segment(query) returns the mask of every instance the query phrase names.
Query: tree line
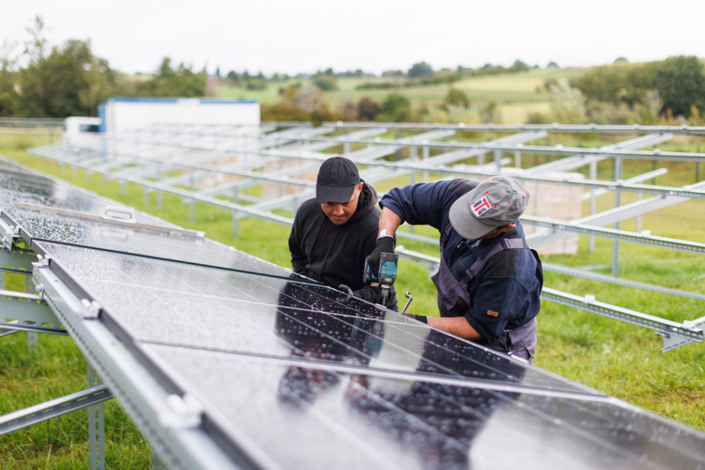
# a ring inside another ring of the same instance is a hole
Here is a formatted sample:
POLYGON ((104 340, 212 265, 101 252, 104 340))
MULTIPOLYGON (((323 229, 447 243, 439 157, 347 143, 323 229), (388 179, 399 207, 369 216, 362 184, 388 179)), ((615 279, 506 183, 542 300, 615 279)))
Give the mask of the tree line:
POLYGON ((144 96, 158 97, 175 96, 192 97, 205 96, 206 70, 197 72, 182 63, 174 66, 169 58, 164 58, 153 76, 142 80, 132 78, 111 68, 108 61, 94 55, 89 41, 71 39, 62 44, 49 48, 46 40, 43 36, 44 24, 41 17, 37 17, 33 25, 27 29, 31 39, 25 43, 22 52, 14 53, 14 48, 6 43, 0 56, 0 117, 48 117, 61 118, 69 116, 96 116, 98 105, 115 96, 139 97, 144 96))

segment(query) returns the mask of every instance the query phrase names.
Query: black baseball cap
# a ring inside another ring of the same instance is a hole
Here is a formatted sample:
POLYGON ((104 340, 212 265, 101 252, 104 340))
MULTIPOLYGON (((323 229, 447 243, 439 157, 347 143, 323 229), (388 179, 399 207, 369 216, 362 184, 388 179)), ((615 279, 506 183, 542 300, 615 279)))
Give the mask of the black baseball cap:
POLYGON ((358 170, 354 163, 345 157, 335 156, 324 161, 319 170, 316 186, 316 198, 318 203, 323 204, 327 202, 347 203, 351 198, 355 188, 361 181, 358 170))

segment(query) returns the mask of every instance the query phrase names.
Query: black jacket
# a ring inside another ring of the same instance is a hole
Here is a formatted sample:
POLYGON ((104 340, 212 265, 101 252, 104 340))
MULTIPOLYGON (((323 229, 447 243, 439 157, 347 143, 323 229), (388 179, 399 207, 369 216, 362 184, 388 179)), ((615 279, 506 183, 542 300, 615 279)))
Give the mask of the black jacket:
MULTIPOLYGON (((365 258, 374 250, 379 227, 378 223, 381 212, 376 206, 378 198, 374 188, 365 183, 361 192, 356 211, 346 224, 338 226, 330 221, 315 198, 305 201, 297 211, 289 241, 293 270, 297 273, 322 282, 331 287, 338 289, 341 284, 345 284, 353 290, 356 296, 374 303, 382 303, 380 288, 362 284, 365 258)), ((397 300, 393 287, 391 297, 387 304, 388 308, 397 309, 397 300)))

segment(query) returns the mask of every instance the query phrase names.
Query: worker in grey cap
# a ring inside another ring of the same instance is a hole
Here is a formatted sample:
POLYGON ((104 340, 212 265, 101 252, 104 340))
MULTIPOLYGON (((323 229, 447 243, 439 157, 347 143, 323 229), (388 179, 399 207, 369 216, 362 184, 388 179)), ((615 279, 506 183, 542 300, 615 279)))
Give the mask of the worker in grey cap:
MULTIPOLYGON (((336 289, 351 290, 354 296, 375 303, 382 303, 381 288, 363 284, 363 273, 365 258, 375 249, 380 211, 377 207, 378 197, 373 187, 362 180, 354 163, 346 158, 337 156, 325 160, 319 170, 316 185, 316 197, 304 202, 297 211, 289 240, 293 272, 310 277, 336 289)), ((397 300, 393 290, 385 306, 397 310, 397 300)))
POLYGON ((410 316, 429 325, 464 338, 481 343, 495 350, 532 362, 536 346, 536 317, 540 308, 540 294, 543 284, 543 272, 538 254, 527 246, 521 223, 517 219, 527 207, 530 195, 517 180, 507 176, 495 176, 479 183, 462 179, 418 184, 390 190, 380 201, 382 208, 376 247, 368 261, 373 272, 377 269, 381 252, 393 252, 395 244, 394 234, 402 223, 431 225, 440 232, 441 259, 439 271, 431 278, 437 289, 440 318, 415 315, 410 316))

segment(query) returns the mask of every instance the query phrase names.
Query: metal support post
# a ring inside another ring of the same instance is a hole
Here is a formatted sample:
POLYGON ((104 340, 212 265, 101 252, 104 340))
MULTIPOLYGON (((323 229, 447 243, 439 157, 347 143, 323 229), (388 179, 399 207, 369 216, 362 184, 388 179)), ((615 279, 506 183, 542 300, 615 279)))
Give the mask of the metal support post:
POLYGON ((153 446, 152 449, 152 468, 155 470, 162 470, 167 469, 167 465, 165 460, 162 459, 160 455, 153 446))
MULTIPOLYGON (((38 332, 26 331, 26 337, 28 350, 31 351, 36 350, 38 343, 38 332)), ((25 276, 25 292, 31 294, 35 291, 33 283, 29 272, 25 276)))
MULTIPOLYGON (((594 188, 590 190, 590 216, 594 215, 596 212, 596 192, 594 188)), ((590 163, 589 171, 590 173, 590 179, 594 181, 597 179, 597 163, 598 162, 594 161, 590 163)), ((589 253, 595 253, 595 237, 590 235, 589 240, 589 253)))
POLYGON ((157 205, 159 210, 163 209, 163 195, 162 191, 157 191, 157 205))
MULTIPOLYGON (((237 217, 238 211, 234 211, 232 212, 233 218, 233 234, 234 238, 238 238, 239 236, 239 222, 237 217)), ((233 191, 233 202, 234 204, 238 204, 238 191, 237 189, 233 191)))
POLYGON ((147 206, 148 204, 149 198, 149 194, 148 189, 145 185, 143 188, 143 202, 144 206, 147 206))
POLYGON ((494 156, 497 172, 501 171, 502 162, 501 164, 501 162, 502 152, 498 150, 495 150, 494 152, 494 156))
POLYGON ((515 168, 521 168, 521 151, 517 150, 515 152, 515 168))
MULTIPOLYGON (((612 276, 617 277, 619 276, 619 241, 614 239, 613 244, 612 267, 612 276)), ((614 179, 616 182, 620 182, 622 178, 622 157, 615 157, 614 162, 614 179)), ((620 207, 621 203, 621 191, 617 188, 614 193, 615 203, 615 208, 620 207)), ((614 225, 614 229, 619 230, 620 223, 616 222, 614 225)))
MULTIPOLYGON (((196 216, 195 209, 195 204, 196 202, 194 198, 191 198, 190 207, 190 219, 191 223, 195 223, 196 216)), ((190 179, 190 192, 193 193, 194 191, 194 182, 193 175, 190 179)))
MULTIPOLYGON (((417 162, 418 160, 417 147, 415 146, 410 146, 409 151, 409 155, 411 163, 412 162, 417 162)), ((415 170, 411 170, 409 176, 409 184, 414 184, 416 180, 416 172, 415 170)))
POLYGON ((120 180, 119 179, 120 191, 122 196, 126 196, 126 184, 124 181, 120 180))
MULTIPOLYGON (((423 164, 430 156, 430 147, 428 146, 429 142, 430 141, 426 140, 423 142, 426 146, 423 147, 422 154, 422 159, 424 160, 423 164)), ((429 173, 427 170, 423 171, 423 182, 426 183, 429 181, 429 173)))
MULTIPOLYGON (((641 234, 642 230, 642 216, 641 214, 636 217, 636 232, 641 234)), ((637 193, 637 201, 641 201, 643 198, 643 194, 641 193, 637 193)))
MULTIPOLYGON (((88 407, 89 443, 90 470, 105 470, 105 464, 104 424, 104 404, 102 402, 88 407)), ((91 364, 87 361, 87 373, 88 389, 93 388, 104 383, 98 375, 96 371, 91 364)))

